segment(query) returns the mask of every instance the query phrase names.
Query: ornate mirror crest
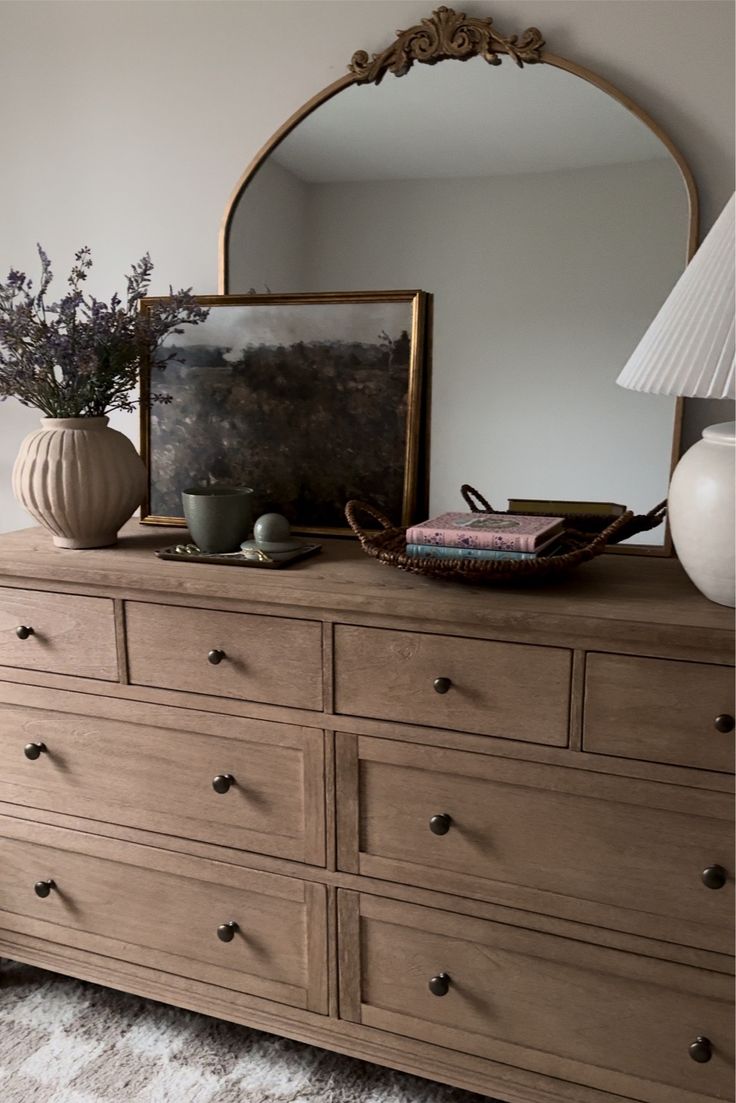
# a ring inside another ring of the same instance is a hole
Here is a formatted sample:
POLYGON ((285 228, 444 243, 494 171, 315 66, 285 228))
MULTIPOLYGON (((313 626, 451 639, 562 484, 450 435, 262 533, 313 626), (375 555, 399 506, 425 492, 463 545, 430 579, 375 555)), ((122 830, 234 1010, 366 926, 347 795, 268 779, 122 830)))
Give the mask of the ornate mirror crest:
POLYGON ((502 36, 493 26, 493 19, 471 17, 443 6, 416 26, 397 33, 396 41, 383 51, 370 57, 366 51, 360 50, 355 53, 348 68, 356 77, 359 83, 379 83, 388 72, 400 77, 406 74, 415 62, 430 64, 452 59, 464 61, 477 56, 494 66, 501 63, 501 55, 508 55, 519 66, 541 62, 544 40, 538 28, 530 27, 520 35, 502 36))

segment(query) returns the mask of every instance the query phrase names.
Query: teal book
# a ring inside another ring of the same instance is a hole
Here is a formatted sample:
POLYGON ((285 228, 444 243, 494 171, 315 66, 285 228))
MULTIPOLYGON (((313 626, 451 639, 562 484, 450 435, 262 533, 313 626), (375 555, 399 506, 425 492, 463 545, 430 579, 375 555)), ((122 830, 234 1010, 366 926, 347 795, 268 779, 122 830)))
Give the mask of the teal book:
POLYGON ((495 560, 535 559, 544 554, 550 554, 556 549, 552 546, 559 542, 558 535, 535 551, 521 551, 494 549, 486 549, 463 547, 454 547, 424 544, 408 543, 406 549, 407 555, 418 557, 431 557, 453 559, 495 560))

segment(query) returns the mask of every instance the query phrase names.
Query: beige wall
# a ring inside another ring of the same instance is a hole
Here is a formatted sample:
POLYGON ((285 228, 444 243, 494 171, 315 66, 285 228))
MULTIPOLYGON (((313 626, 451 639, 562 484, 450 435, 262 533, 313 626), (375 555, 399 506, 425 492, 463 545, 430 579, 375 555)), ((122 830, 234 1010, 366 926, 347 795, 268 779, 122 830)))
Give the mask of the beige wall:
MULTIPOLYGON (((217 287, 217 232, 227 197, 246 164, 282 121, 318 89, 340 76, 355 48, 380 49, 398 28, 429 14, 428 0, 203 0, 199 2, 6 2, 0 4, 0 102, 4 103, 0 181, 0 273, 11 265, 35 269, 34 242, 42 242, 62 275, 79 244, 90 244, 98 261, 89 288, 104 296, 121 286, 122 271, 148 248, 156 264, 155 293, 165 293, 170 283, 212 293, 217 287)), ((500 29, 511 32, 533 23, 543 30, 550 49, 586 64, 624 88, 667 128, 690 161, 701 190, 705 227, 711 224, 733 189, 733 6, 729 0, 502 0, 461 5, 474 14, 492 13, 500 29)), ((0 405, 0 530, 28 522, 9 492, 9 472, 21 438, 36 422, 36 414, 9 402, 0 405)), ((136 437, 135 418, 118 418, 115 422, 136 437)))

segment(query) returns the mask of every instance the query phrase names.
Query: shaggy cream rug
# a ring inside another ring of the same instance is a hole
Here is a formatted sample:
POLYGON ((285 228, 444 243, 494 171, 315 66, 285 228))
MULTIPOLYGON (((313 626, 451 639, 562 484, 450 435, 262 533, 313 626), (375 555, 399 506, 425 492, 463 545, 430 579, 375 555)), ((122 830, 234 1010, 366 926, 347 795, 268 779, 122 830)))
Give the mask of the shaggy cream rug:
POLYGON ((480 1103, 484 1098, 270 1035, 19 964, 2 961, 0 968, 0 1100, 4 1103, 480 1103))

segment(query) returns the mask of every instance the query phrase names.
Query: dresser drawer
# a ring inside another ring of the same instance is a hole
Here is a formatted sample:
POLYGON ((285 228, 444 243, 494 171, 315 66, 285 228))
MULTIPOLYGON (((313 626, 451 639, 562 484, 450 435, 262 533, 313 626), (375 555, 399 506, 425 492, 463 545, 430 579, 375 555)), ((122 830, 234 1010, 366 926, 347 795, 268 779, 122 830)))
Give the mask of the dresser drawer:
POLYGON ((505 643, 419 633, 338 625, 335 629, 335 684, 336 712, 341 713, 458 730, 563 747, 568 741, 571 653, 564 649, 505 643))
POLYGON ((509 905, 723 952, 731 953, 731 922, 734 900, 732 801, 730 796, 552 766, 342 734, 338 734, 338 814, 340 867, 347 871, 509 905), (705 887, 702 871, 718 865, 729 871, 726 883, 719 889, 705 887))
POLYGON ((297 879, 273 875, 77 833, 0 817, 0 927, 214 984, 297 1007, 326 1012, 323 976, 326 969, 324 886, 307 884, 297 879))
POLYGON ((695 1103, 706 1098, 731 1100, 733 1047, 732 977, 524 929, 399 902, 340 891, 340 933, 344 958, 354 964, 341 975, 341 1014, 362 1024, 651 1103, 695 1103), (712 1042, 712 1058, 699 1064, 689 1056, 689 1046, 701 1035, 712 1042), (430 992, 432 977, 438 994, 430 992))
POLYGON ((734 669, 728 667, 696 663, 593 653, 588 655, 586 663, 584 724, 584 748, 588 751, 656 762, 730 772, 734 765, 734 669))
POLYGON ((53 691, 30 691, 0 684, 0 799, 12 803, 162 833, 177 839, 202 841, 317 864, 325 864, 323 732, 289 725, 152 707, 128 706, 146 717, 146 724, 105 717, 105 699, 87 697, 63 700, 63 708, 78 708, 79 712, 53 711, 53 691), (29 707, 34 693, 48 701, 52 708, 29 707), (25 703, 5 704, 3 698, 25 703))
POLYGON ((318 710, 322 708, 322 644, 321 625, 314 621, 129 602, 126 606, 127 645, 130 681, 135 684, 318 710))
POLYGON ((0 666, 115 681, 118 676, 113 604, 109 599, 88 597, 0 587, 0 666))

